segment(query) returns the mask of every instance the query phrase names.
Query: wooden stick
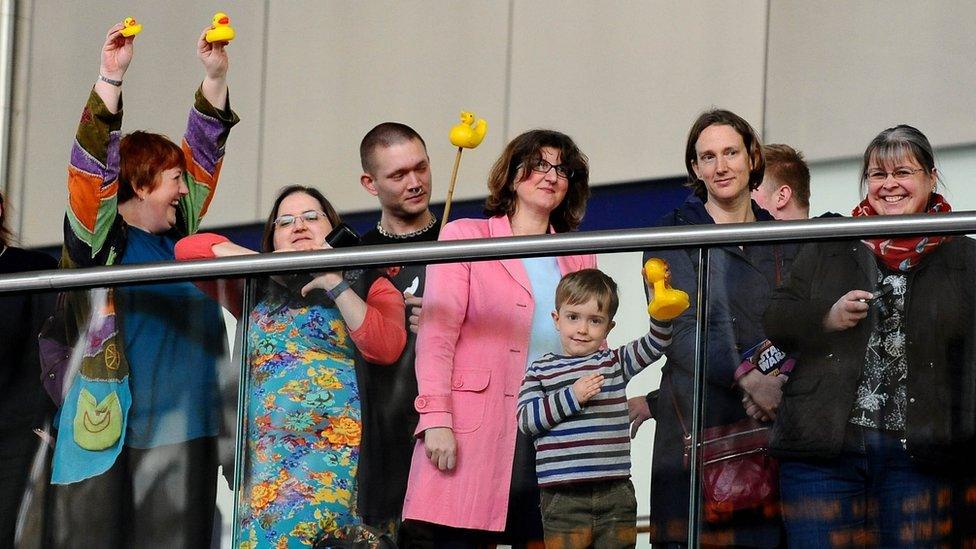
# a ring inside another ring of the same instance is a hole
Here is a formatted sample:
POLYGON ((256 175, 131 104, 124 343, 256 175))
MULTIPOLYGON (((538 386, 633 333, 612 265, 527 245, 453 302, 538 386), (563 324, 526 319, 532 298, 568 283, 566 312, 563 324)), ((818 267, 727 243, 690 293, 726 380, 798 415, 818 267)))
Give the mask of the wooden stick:
POLYGON ((460 161, 463 149, 462 147, 458 147, 455 162, 453 168, 449 186, 444 210, 441 222, 441 229, 448 222, 455 185, 460 161))

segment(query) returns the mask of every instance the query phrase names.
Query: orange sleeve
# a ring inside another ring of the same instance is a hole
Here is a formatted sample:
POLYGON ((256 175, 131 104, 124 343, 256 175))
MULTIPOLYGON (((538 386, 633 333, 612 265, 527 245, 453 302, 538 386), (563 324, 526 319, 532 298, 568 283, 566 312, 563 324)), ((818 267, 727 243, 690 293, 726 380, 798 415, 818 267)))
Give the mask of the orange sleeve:
MULTIPOLYGON (((227 278, 214 280, 199 280, 193 281, 197 288, 216 301, 239 319, 242 315, 244 280, 240 279, 227 278)), ((216 257, 212 249, 213 245, 229 241, 229 239, 221 235, 213 233, 198 233, 193 235, 182 238, 176 243, 174 252, 177 260, 182 261, 206 259, 211 259, 216 257)))
POLYGON ((406 342, 404 298, 387 278, 378 278, 370 287, 366 301, 367 311, 362 325, 350 334, 358 349, 368 361, 381 365, 391 365, 400 357, 406 342))
POLYGON ((180 261, 204 259, 211 259, 216 257, 212 249, 213 245, 230 241, 227 237, 214 233, 199 233, 182 238, 176 243, 174 252, 176 259, 180 261))

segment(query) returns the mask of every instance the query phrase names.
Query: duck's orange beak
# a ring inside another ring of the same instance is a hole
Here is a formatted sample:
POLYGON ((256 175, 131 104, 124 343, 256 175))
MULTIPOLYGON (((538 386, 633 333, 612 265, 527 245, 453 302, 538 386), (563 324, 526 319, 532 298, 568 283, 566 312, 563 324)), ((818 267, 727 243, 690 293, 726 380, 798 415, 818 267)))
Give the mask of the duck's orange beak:
POLYGON ((219 25, 220 24, 225 25, 229 24, 229 17, 224 17, 218 20, 219 25))

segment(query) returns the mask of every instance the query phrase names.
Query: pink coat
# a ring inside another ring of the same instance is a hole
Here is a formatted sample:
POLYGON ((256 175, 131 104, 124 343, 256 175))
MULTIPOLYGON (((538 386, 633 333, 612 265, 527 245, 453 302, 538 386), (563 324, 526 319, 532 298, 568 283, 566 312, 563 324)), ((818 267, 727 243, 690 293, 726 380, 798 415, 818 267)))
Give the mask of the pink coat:
MULTIPOLYGON (((427 269, 416 361, 419 395, 414 403, 420 417, 404 508, 404 517, 461 528, 502 531, 505 527, 517 428, 516 415, 518 393, 525 373, 534 306, 531 286, 521 259, 429 265, 427 269), (453 471, 439 471, 426 456, 421 433, 430 427, 451 427, 457 440, 457 462, 453 471)), ((513 236, 508 217, 500 216, 486 220, 460 219, 444 226, 439 240, 475 239, 513 236)), ((562 274, 597 266, 594 255, 560 257, 557 261, 562 274)), ((542 303, 543 307, 553 308, 553 303, 542 303)))

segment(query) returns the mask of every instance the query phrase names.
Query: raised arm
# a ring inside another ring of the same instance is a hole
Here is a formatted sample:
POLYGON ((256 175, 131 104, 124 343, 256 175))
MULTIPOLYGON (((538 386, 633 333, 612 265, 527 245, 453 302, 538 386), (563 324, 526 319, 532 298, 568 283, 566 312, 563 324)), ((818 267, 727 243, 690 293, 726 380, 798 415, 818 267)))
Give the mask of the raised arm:
POLYGON ((94 85, 94 90, 101 99, 110 113, 117 113, 121 107, 121 87, 125 73, 132 59, 134 36, 128 37, 121 36, 121 31, 124 26, 121 21, 109 29, 102 49, 99 76, 94 85))
POLYGON ((618 363, 621 369, 624 381, 628 382, 634 376, 648 366, 662 357, 671 343, 672 325, 671 321, 660 321, 652 318, 649 332, 640 338, 618 348, 614 351, 617 355, 618 363))
POLYGON ((201 92, 210 104, 218 109, 223 110, 227 109, 228 89, 226 77, 229 66, 229 60, 226 50, 227 42, 216 42, 212 43, 205 41, 206 34, 210 27, 206 27, 201 33, 197 45, 198 56, 205 67, 206 75, 201 87, 201 92))
POLYGON ((70 154, 67 185, 69 197, 64 224, 64 243, 69 266, 88 266, 112 264, 121 251, 116 239, 120 236, 122 228, 117 202, 120 130, 122 121, 121 87, 124 76, 133 56, 133 37, 121 37, 122 23, 118 23, 109 29, 102 48, 98 76, 81 116, 70 154))
POLYGON ((195 233, 213 198, 225 152, 225 144, 231 128, 239 122, 239 118, 230 108, 227 82, 228 56, 224 43, 206 43, 204 31, 198 40, 197 47, 198 56, 205 68, 205 77, 196 94, 194 105, 190 112, 182 145, 187 171, 183 174, 189 193, 180 201, 180 219, 178 225, 183 234, 195 233))

